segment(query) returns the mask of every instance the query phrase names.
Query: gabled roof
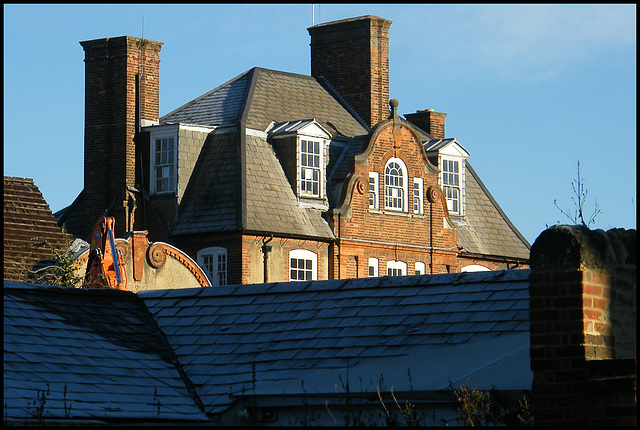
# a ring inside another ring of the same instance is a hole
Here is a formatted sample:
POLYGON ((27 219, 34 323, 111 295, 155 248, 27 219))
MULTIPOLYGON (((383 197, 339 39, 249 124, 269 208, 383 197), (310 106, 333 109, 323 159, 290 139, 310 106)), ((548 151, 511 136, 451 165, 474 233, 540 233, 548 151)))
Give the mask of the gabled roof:
POLYGON ((4 176, 3 221, 4 253, 3 280, 16 281, 26 281, 30 270, 43 261, 54 257, 54 253, 50 249, 41 246, 34 248, 35 239, 46 241, 58 250, 63 251, 68 247, 67 239, 58 226, 49 206, 32 179, 11 177, 4 176))
POLYGON ((236 398, 251 392, 276 396, 301 394, 302 379, 314 393, 334 395, 335 378, 353 372, 377 380, 381 377, 399 390, 407 385, 407 372, 410 368, 415 390, 432 391, 464 378, 479 389, 490 389, 494 383, 498 389, 529 390, 532 377, 529 361, 528 270, 503 271, 266 284, 149 291, 131 293, 112 290, 82 290, 5 282, 5 337, 4 398, 8 417, 29 417, 28 403, 49 381, 51 392, 47 413, 60 418, 65 417, 63 390, 67 385, 66 402, 75 418, 124 418, 144 420, 157 419, 157 405, 161 405, 159 419, 198 421, 205 417, 195 406, 201 402, 206 413, 224 413, 236 398))

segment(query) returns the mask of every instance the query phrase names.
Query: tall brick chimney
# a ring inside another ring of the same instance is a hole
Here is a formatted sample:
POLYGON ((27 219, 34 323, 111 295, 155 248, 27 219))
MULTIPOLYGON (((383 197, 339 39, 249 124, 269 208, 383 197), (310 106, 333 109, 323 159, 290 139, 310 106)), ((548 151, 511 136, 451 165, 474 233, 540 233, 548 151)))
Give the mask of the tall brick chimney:
POLYGON ((415 113, 407 114, 404 115, 406 120, 428 133, 436 139, 445 139, 445 121, 446 113, 435 112, 433 109, 427 109, 425 110, 419 110, 415 113))
POLYGON ((136 131, 136 80, 136 75, 140 75, 140 120, 158 121, 159 113, 159 52, 163 43, 127 36, 80 42, 85 52, 85 97, 84 196, 85 201, 84 218, 84 233, 88 236, 98 219, 113 205, 122 208, 122 199, 127 186, 136 187, 136 151, 134 139, 136 131))
POLYGON ((321 24, 308 28, 311 39, 311 75, 316 78, 324 77, 371 127, 389 116, 389 40, 388 31, 392 22, 375 16, 365 16, 321 24))

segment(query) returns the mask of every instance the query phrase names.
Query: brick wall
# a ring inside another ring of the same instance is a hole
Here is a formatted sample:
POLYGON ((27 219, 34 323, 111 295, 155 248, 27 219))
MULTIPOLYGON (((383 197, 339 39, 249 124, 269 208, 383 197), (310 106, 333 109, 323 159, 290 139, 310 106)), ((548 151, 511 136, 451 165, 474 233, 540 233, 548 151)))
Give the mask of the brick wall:
POLYGON ((159 69, 159 53, 162 43, 126 36, 81 42, 85 55, 85 152, 84 156, 85 224, 86 235, 90 232, 96 222, 113 203, 115 199, 120 198, 127 186, 135 187, 135 176, 136 150, 134 141, 136 118, 136 75, 141 74, 140 95, 141 104, 140 115, 143 120, 158 121, 159 69))
POLYGON ((533 392, 533 412, 536 425, 636 425, 636 247, 635 230, 592 231, 583 226, 555 226, 542 233, 531 248, 530 304, 531 334, 531 368, 534 373, 533 392))
POLYGON ((317 25, 308 29, 311 36, 311 75, 316 78, 324 76, 340 94, 371 127, 388 116, 389 86, 389 42, 388 31, 392 21, 372 16, 361 17, 317 25))

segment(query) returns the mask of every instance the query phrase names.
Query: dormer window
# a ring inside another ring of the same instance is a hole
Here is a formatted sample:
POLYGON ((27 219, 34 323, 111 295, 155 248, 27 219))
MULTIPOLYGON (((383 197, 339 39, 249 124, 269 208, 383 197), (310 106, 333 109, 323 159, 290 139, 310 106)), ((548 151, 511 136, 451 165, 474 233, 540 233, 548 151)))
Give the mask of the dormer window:
POLYGON ((322 178, 322 143, 318 140, 312 140, 304 137, 300 139, 300 194, 313 197, 320 197, 321 184, 322 178))
POLYGON ((465 160, 469 157, 469 153, 453 138, 429 141, 424 144, 425 151, 429 159, 432 163, 440 168, 439 180, 442 190, 447 202, 447 209, 451 215, 464 216, 465 208, 465 160))
POLYGON ((326 193, 326 164, 328 159, 329 143, 332 137, 318 122, 312 119, 270 124, 266 131, 270 142, 275 150, 293 190, 299 199, 300 204, 313 207, 325 208, 327 204, 326 193))
POLYGON ((447 202, 449 212, 459 214, 461 205, 460 202, 461 195, 460 162, 455 160, 447 159, 442 158, 442 184, 443 192, 447 202))
POLYGON ((176 176, 177 168, 176 164, 177 156, 177 134, 174 130, 169 131, 151 133, 151 194, 166 194, 175 193, 176 189, 176 176))

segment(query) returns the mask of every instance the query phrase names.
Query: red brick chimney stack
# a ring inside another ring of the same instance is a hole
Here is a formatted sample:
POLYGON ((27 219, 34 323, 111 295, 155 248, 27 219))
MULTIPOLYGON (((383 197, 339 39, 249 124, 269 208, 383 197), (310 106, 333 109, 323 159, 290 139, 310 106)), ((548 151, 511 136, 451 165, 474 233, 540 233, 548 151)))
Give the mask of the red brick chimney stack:
MULTIPOLYGON (((136 131, 136 75, 141 73, 140 92, 140 119, 158 122, 159 110, 159 52, 163 43, 127 36, 80 42, 85 52, 85 121, 84 188, 85 209, 84 214, 85 231, 87 236, 104 211, 112 206, 115 200, 121 198, 127 186, 135 187, 135 149, 134 138, 136 131)), ((115 202, 115 207, 122 206, 121 202, 115 202)))
POLYGON ((425 110, 419 110, 415 113, 407 114, 404 115, 407 120, 408 121, 429 134, 436 139, 445 139, 445 121, 446 113, 435 112, 433 109, 427 109, 425 110))
POLYGON ((392 22, 375 16, 364 16, 316 25, 308 29, 311 37, 311 75, 316 78, 324 77, 371 127, 389 117, 389 40, 388 31, 392 22))

